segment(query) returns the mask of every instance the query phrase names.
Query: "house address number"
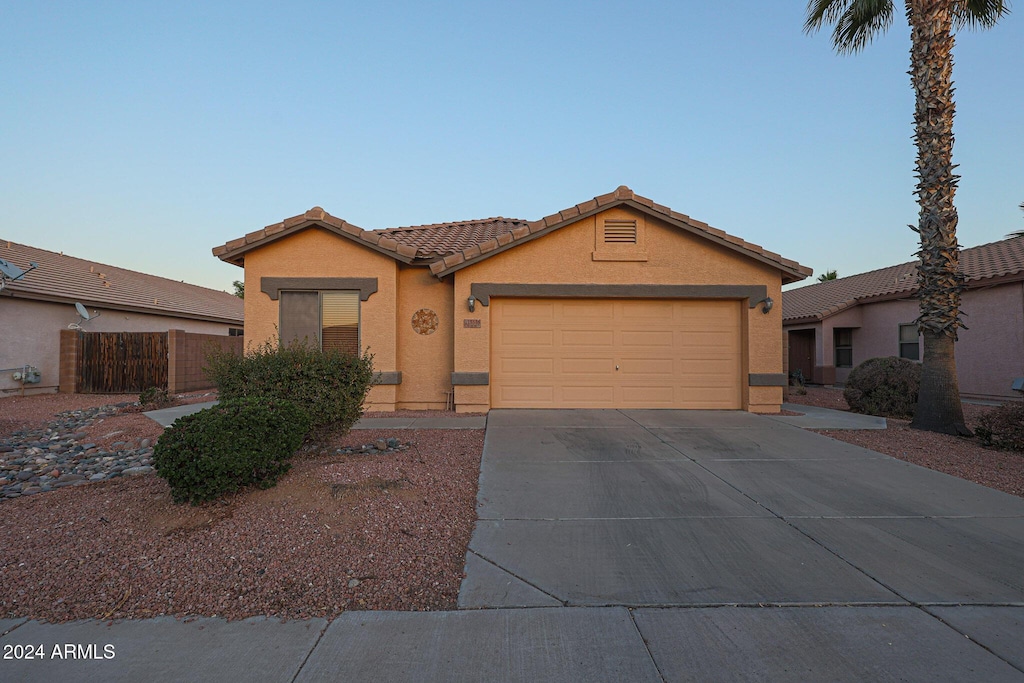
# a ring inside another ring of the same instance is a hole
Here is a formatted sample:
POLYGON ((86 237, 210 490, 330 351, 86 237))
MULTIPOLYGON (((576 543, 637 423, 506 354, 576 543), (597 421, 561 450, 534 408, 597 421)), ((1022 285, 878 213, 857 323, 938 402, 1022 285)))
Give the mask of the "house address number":
POLYGON ((481 319, 464 319, 464 328, 481 328, 481 319))

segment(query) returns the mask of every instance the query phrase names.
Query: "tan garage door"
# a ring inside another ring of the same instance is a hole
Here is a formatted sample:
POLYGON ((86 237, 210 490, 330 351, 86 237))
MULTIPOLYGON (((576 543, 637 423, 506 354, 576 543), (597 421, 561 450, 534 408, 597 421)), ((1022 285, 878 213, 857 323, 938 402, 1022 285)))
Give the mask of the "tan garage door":
POLYGON ((695 300, 495 299, 491 303, 491 403, 494 408, 652 408, 741 409, 741 303, 737 301, 695 300))

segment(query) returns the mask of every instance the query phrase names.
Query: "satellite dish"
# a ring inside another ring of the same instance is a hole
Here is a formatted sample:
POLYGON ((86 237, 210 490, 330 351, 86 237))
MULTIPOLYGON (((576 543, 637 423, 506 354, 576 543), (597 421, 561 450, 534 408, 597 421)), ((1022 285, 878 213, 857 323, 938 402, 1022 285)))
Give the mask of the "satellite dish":
POLYGON ((68 328, 70 329, 81 330, 83 324, 88 322, 93 319, 101 315, 97 312, 90 314, 84 305, 79 302, 75 302, 75 307, 80 319, 78 322, 69 323, 68 328))
POLYGON ((39 267, 36 262, 30 262, 30 267, 24 271, 18 267, 0 258, 0 291, 10 282, 18 280, 22 278, 29 272, 39 267))

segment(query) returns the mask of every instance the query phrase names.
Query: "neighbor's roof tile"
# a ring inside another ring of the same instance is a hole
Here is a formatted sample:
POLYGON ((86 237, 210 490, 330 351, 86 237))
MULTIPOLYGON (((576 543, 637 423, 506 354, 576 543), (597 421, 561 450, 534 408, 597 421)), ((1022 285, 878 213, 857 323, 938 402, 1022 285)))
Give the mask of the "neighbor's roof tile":
MULTIPOLYGON (((917 290, 917 262, 913 261, 859 274, 789 290, 783 293, 783 320, 821 319, 867 299, 905 294, 909 296, 917 290)), ((960 250, 959 262, 968 287, 983 286, 995 278, 1020 276, 1024 280, 1024 238, 1015 237, 1005 240, 960 250)))
MULTIPOLYGON (((181 318, 214 321, 241 326, 243 319, 243 301, 232 294, 96 262, 0 239, 0 258, 26 271, 32 261, 40 267, 27 273, 24 278, 7 283, 2 296, 73 303, 80 302, 89 307, 139 311, 181 318)), ((74 322, 77 314, 69 308, 68 322, 74 322)))

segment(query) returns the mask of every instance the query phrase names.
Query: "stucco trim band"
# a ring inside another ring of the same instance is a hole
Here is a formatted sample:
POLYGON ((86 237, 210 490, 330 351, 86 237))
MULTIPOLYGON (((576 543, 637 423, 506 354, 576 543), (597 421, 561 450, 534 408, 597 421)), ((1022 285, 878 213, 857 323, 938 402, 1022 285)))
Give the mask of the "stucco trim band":
POLYGON ((281 290, 359 290, 361 301, 366 301, 370 296, 378 291, 378 278, 306 278, 264 277, 261 280, 261 291, 267 295, 272 300, 279 300, 281 290))
POLYGON ((402 382, 402 375, 401 371, 395 371, 393 372, 379 372, 374 374, 374 385, 400 385, 402 382))
POLYGON ((489 306, 490 297, 565 298, 620 298, 725 299, 749 299, 749 307, 753 308, 767 296, 767 285, 704 285, 604 284, 539 284, 471 283, 471 295, 484 306, 489 306))
POLYGON ((451 372, 451 382, 453 386, 482 386, 489 385, 489 372, 451 372))
POLYGON ((784 387, 788 385, 788 376, 784 373, 749 373, 748 378, 749 386, 753 387, 757 386, 768 387, 780 386, 784 387))

